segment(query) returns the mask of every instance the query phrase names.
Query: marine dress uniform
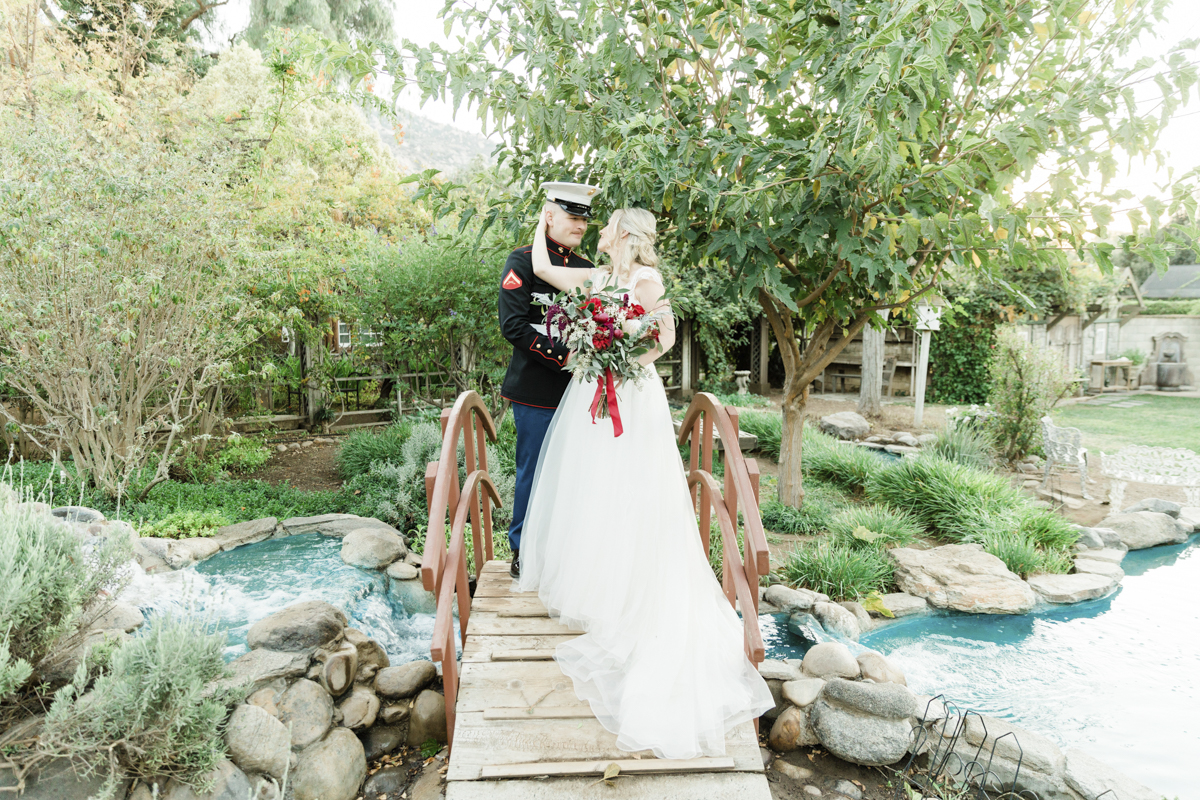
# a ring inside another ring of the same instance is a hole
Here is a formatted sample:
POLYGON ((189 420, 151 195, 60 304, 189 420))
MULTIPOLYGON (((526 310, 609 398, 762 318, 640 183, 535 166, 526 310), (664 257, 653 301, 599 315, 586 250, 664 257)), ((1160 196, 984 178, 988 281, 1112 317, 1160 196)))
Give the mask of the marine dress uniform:
MULTIPOLYGON (((550 422, 572 376, 565 367, 569 351, 565 345, 547 335, 545 324, 545 308, 532 299, 534 294, 556 295, 558 290, 535 276, 532 264, 532 244, 515 249, 509 256, 502 273, 498 307, 502 334, 514 347, 501 392, 502 396, 510 401, 517 430, 515 492, 509 535, 514 574, 519 573, 520 537, 538 458, 550 422)), ((573 215, 591 218, 590 202, 596 187, 572 184, 543 184, 549 199, 573 215)), ((594 262, 547 236, 547 249, 552 265, 591 270, 594 262)))

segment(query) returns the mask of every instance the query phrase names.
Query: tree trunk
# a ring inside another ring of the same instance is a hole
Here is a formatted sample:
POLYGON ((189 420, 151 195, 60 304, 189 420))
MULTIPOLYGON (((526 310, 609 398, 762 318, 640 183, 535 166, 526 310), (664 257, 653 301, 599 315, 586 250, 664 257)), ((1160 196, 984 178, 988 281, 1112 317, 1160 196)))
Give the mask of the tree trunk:
POLYGON ((858 412, 865 417, 878 417, 881 413, 881 397, 885 331, 868 327, 863 329, 863 351, 858 412))
MULTIPOLYGON (((798 508, 803 502, 805 494, 802 481, 801 465, 802 461, 802 441, 806 402, 808 393, 805 389, 793 396, 786 388, 782 409, 783 418, 778 479, 778 499, 784 504, 798 508)), ((796 376, 790 376, 785 386, 790 387, 796 376)))

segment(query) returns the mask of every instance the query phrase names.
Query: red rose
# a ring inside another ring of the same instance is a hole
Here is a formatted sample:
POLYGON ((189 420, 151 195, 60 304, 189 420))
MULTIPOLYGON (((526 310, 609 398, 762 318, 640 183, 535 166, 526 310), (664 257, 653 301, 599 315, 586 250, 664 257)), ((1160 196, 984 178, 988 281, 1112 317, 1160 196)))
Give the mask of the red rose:
POLYGON ((639 304, 633 304, 627 312, 627 318, 636 319, 645 316, 646 312, 643 306, 639 304))
POLYGON ((598 350, 604 350, 609 346, 610 340, 607 334, 603 332, 599 332, 594 334, 592 342, 594 347, 598 350))
POLYGON ((603 306, 599 298, 590 298, 581 306, 581 310, 588 310, 594 313, 602 310, 603 306))

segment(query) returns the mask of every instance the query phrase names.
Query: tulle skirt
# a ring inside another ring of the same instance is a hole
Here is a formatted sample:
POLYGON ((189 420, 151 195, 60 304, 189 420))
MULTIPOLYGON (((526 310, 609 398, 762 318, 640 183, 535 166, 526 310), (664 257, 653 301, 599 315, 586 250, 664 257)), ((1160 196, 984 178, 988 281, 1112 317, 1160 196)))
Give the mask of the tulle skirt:
POLYGON ((768 687, 745 654, 743 624, 724 595, 704 555, 662 382, 655 374, 638 387, 626 384, 617 390, 624 434, 614 438, 611 419, 592 421, 589 410, 597 385, 571 382, 548 430, 541 452, 522 535, 520 590, 537 592, 551 615, 570 627, 587 633, 557 647, 555 659, 602 724, 617 737, 619 747, 628 751, 651 750, 661 759, 724 755, 726 733, 736 725, 760 715, 775 705, 768 687))

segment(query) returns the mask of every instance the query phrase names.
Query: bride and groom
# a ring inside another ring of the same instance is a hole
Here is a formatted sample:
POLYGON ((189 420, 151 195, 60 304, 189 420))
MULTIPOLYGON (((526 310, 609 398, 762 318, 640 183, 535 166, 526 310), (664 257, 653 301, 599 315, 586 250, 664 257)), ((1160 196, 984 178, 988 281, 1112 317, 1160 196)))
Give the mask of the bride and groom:
POLYGON ((557 646, 555 661, 623 750, 653 750, 658 757, 681 758, 723 754, 727 730, 774 707, 769 689, 743 651, 743 626, 724 595, 704 554, 663 385, 652 364, 673 345, 675 326, 657 265, 655 217, 645 209, 617 209, 600 233, 598 252, 608 255, 608 263, 598 267, 577 252, 590 216, 595 187, 557 183, 543 185, 549 200, 541 213, 533 245, 512 252, 502 272, 499 309, 502 331, 514 349, 501 394, 511 402, 517 430, 516 491, 509 541, 513 552, 512 573, 521 591, 536 591, 552 617, 585 634, 557 646), (607 421, 593 422, 589 408, 597 387, 572 380, 570 351, 546 332, 544 309, 532 296, 583 287, 586 281, 597 287, 619 287, 651 313, 662 313, 659 349, 640 356, 647 378, 617 388, 624 433, 618 438, 607 421))

